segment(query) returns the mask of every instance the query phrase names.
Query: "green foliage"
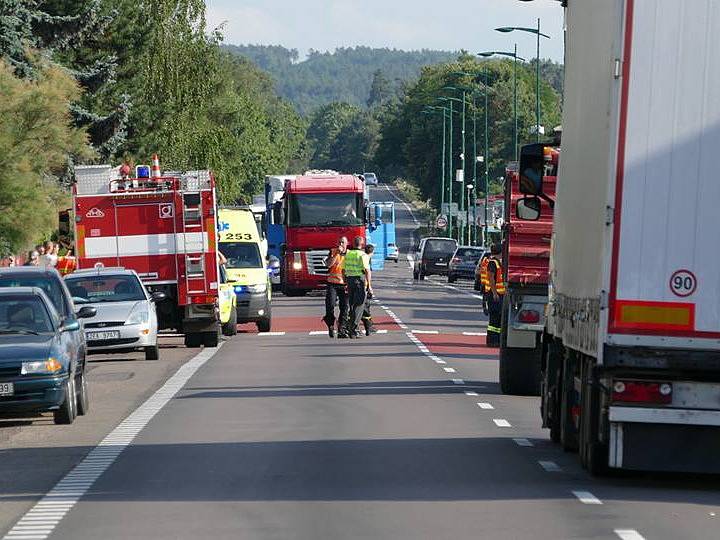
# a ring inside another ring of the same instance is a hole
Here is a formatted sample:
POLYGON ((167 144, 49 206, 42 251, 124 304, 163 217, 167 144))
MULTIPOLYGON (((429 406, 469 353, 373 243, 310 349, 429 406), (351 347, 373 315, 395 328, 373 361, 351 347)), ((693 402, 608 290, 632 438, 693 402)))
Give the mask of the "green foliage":
POLYGON ((416 51, 403 51, 391 49, 375 49, 367 47, 340 48, 332 52, 311 51, 305 60, 298 62, 298 52, 283 47, 254 45, 236 46, 230 45, 225 48, 231 53, 249 58, 261 68, 269 72, 276 81, 278 93, 292 102, 301 113, 307 115, 321 106, 334 102, 346 102, 359 107, 364 107, 370 98, 373 76, 379 69, 388 83, 390 92, 394 94, 402 90, 403 82, 416 78, 422 67, 454 58, 455 54, 451 52, 426 50, 416 51))
POLYGON ((33 80, 16 78, 9 64, 0 61, 0 123, 0 254, 16 252, 34 242, 48 237, 57 225, 57 209, 61 202, 67 203, 67 194, 62 191, 56 178, 66 169, 68 155, 87 159, 90 155, 84 133, 73 127, 69 112, 70 103, 76 100, 80 93, 75 81, 60 68, 34 63, 35 76, 33 80))

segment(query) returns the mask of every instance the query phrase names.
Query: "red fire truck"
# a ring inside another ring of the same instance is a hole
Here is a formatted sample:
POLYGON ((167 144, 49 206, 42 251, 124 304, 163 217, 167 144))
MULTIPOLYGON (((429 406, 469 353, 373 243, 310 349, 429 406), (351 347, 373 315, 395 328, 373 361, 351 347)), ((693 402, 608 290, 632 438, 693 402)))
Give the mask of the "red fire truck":
MULTIPOLYGON (((501 342, 499 360, 499 378, 502 391, 507 394, 539 395, 542 344, 541 340, 545 319, 545 308, 548 302, 549 261, 553 219, 553 210, 547 198, 540 201, 542 208, 542 217, 535 221, 518 219, 517 201, 523 196, 520 190, 517 164, 513 163, 506 169, 505 222, 503 234, 504 248, 503 258, 506 275, 506 293, 503 306, 501 342)), ((547 147, 544 157, 546 173, 544 187, 549 196, 554 194, 559 155, 559 149, 547 147)))
POLYGON ((126 267, 136 271, 151 292, 161 291, 168 297, 157 305, 159 328, 173 328, 184 333, 186 346, 217 346, 219 327, 218 303, 220 275, 217 250, 215 181, 211 171, 194 171, 161 175, 157 162, 151 172, 148 166, 136 166, 135 177, 130 177, 128 167, 123 171, 104 165, 76 167, 73 192, 75 220, 75 239, 78 268, 109 267, 126 267))
POLYGON ((327 271, 324 261, 330 248, 335 247, 340 237, 345 235, 351 243, 356 236, 366 237, 366 221, 365 186, 363 181, 352 175, 343 175, 329 172, 310 172, 305 175, 286 180, 284 197, 281 202, 285 227, 285 241, 281 274, 281 286, 284 293, 289 296, 301 295, 311 290, 325 287, 327 271))

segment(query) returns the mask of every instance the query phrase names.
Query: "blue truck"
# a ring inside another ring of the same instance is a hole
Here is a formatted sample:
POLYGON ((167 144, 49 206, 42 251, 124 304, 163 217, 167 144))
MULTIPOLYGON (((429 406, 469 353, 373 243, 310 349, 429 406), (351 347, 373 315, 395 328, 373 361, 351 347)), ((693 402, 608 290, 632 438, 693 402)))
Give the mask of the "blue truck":
POLYGON ((375 245, 375 251, 372 260, 372 269, 376 270, 383 269, 385 260, 391 260, 398 261, 398 250, 396 242, 395 225, 395 211, 393 202, 378 201, 368 202, 369 214, 367 233, 367 243, 375 245))

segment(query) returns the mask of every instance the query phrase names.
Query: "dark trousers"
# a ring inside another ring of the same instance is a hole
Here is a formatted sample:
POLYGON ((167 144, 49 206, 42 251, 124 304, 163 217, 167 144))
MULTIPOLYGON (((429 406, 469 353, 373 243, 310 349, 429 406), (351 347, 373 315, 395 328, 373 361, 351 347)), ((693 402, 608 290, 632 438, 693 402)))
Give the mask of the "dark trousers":
POLYGON ((489 320, 488 324, 487 337, 486 341, 488 346, 499 347, 500 345, 500 341, 502 318, 503 295, 499 296, 498 300, 494 300, 492 294, 487 294, 486 296, 489 320))
POLYGON ((349 296, 350 314, 349 329, 351 333, 357 332, 362 318, 364 305, 366 298, 366 285, 364 277, 349 276, 347 279, 349 296))
POLYGON ((349 312, 348 297, 344 284, 338 284, 328 283, 326 288, 325 305, 325 315, 323 319, 330 328, 334 327, 336 319, 335 316, 335 304, 339 303, 338 331, 340 330, 347 324, 348 312, 349 312))

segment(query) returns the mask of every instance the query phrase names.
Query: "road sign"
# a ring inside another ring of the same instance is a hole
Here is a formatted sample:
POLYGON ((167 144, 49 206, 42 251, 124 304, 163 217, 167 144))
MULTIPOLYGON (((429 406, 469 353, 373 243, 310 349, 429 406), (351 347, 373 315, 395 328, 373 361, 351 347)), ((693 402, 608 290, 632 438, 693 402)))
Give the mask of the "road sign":
POLYGON ((436 224, 437 228, 441 229, 445 229, 446 228, 448 224, 446 216, 442 215, 437 216, 436 224))
POLYGON ((456 179, 455 181, 460 183, 464 182, 464 172, 462 169, 458 169, 457 171, 456 169, 456 179))

